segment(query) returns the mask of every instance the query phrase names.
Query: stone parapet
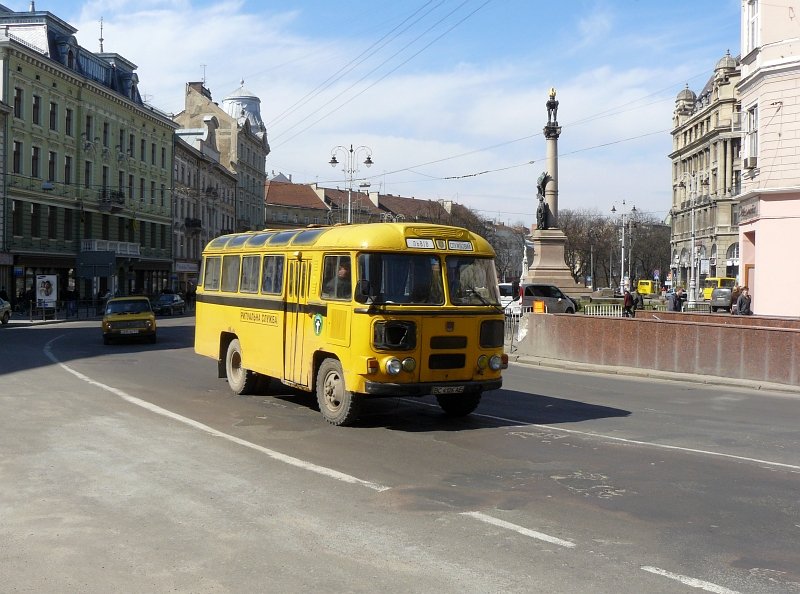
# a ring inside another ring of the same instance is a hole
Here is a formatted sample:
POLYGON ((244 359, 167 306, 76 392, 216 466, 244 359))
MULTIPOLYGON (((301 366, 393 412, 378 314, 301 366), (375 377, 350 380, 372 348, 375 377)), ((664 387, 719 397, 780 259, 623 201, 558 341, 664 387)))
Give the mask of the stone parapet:
POLYGON ((543 357, 596 365, 621 366, 671 372, 697 374, 793 385, 800 385, 800 320, 788 320, 758 317, 686 314, 663 312, 637 312, 637 318, 596 317, 564 314, 527 314, 522 321, 521 339, 516 345, 520 356, 543 357))

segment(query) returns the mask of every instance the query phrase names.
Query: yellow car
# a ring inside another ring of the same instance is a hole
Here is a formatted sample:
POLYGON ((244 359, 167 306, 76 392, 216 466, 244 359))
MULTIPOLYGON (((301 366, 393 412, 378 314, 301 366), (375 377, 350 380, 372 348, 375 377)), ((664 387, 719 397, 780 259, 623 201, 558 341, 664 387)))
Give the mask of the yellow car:
POLYGON ((148 298, 144 296, 113 297, 106 303, 102 324, 103 340, 104 344, 109 344, 113 339, 145 338, 152 343, 156 342, 157 330, 155 316, 148 298))

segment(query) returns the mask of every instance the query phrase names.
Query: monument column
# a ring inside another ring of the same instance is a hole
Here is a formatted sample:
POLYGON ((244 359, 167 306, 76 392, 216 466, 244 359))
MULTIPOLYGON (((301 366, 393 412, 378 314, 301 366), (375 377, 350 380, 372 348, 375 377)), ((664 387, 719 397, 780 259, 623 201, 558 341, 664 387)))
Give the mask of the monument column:
POLYGON ((575 282, 565 260, 565 252, 566 236, 559 227, 558 212, 558 147, 557 142, 561 132, 557 119, 558 102, 555 89, 551 87, 546 105, 548 118, 543 131, 546 142, 546 171, 542 172, 537 181, 538 205, 536 211, 536 224, 531 233, 534 255, 530 266, 524 273, 523 282, 534 282, 555 285, 569 295, 578 296, 588 292, 584 286, 575 282))
POLYGON ((548 114, 548 120, 543 130, 546 141, 546 169, 549 179, 546 183, 544 190, 544 200, 549 209, 550 219, 547 226, 558 228, 558 147, 557 143, 562 129, 558 124, 557 119, 558 102, 556 98, 556 90, 551 88, 546 106, 548 114))

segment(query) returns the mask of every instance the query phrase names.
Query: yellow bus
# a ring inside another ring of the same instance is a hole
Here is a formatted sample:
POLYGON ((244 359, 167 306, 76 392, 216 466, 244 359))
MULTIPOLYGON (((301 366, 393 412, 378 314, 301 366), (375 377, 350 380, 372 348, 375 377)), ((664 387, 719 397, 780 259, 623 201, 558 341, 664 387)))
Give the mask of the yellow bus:
POLYGON ((733 289, 736 285, 736 279, 729 277, 706 277, 702 283, 702 296, 704 300, 710 300, 713 289, 718 288, 729 288, 733 289))
POLYGON ((638 280, 636 288, 637 292, 643 296, 654 294, 656 291, 656 283, 651 280, 638 280))
POLYGON ((435 395, 442 410, 449 416, 464 416, 475 410, 484 391, 500 388, 508 360, 504 350, 504 317, 497 285, 493 249, 482 237, 461 228, 419 223, 377 223, 256 231, 225 235, 214 239, 205 247, 196 295, 195 352, 216 360, 218 373, 236 394, 252 393, 262 381, 274 379, 300 390, 315 393, 325 421, 335 425, 353 424, 365 397, 435 395))

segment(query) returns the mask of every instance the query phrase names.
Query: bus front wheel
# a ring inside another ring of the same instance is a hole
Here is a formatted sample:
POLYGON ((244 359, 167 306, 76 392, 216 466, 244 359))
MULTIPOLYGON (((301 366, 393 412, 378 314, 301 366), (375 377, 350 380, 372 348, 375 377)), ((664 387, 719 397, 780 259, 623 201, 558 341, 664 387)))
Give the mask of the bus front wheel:
POLYGON ((316 386, 317 398, 320 410, 325 420, 332 425, 339 426, 352 424, 358 416, 360 402, 359 397, 346 389, 341 363, 335 359, 325 359, 318 370, 316 386))
POLYGON ((447 416, 454 417, 466 416, 473 412, 479 404, 481 399, 481 392, 462 394, 436 395, 438 404, 447 416))
POLYGON ((226 376, 230 387, 235 394, 240 395, 252 393, 255 389, 258 381, 258 377, 256 373, 243 367, 242 362, 241 347, 238 339, 234 339, 229 343, 226 355, 226 376))

